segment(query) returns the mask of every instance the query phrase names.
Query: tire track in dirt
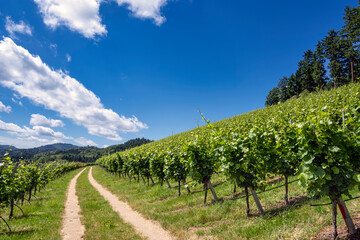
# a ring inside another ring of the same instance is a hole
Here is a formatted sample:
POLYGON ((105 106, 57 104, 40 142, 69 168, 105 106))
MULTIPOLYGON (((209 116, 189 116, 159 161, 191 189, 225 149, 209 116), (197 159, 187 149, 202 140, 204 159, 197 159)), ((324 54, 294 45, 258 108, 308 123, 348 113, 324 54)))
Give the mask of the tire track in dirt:
POLYGON ((85 168, 74 177, 70 182, 67 192, 67 197, 65 205, 65 212, 63 218, 63 223, 61 231, 62 239, 65 240, 79 240, 83 238, 85 232, 85 228, 83 224, 82 224, 80 220, 81 216, 79 213, 81 210, 76 193, 76 184, 78 177, 87 169, 85 168))
POLYGON ((116 196, 106 189, 95 180, 92 175, 92 167, 90 169, 88 177, 90 182, 95 189, 107 200, 115 212, 117 212, 122 219, 126 222, 132 225, 135 229, 141 236, 145 237, 150 240, 173 240, 174 238, 165 230, 161 226, 158 222, 153 221, 146 219, 139 213, 135 211, 125 202, 120 201, 116 196))

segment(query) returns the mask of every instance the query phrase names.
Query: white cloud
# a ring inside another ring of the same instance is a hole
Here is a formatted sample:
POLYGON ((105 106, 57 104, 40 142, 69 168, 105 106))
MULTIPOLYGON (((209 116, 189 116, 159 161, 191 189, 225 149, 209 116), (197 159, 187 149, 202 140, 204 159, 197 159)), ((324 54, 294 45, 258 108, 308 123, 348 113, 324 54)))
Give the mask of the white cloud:
POLYGON ((30 121, 30 125, 36 126, 53 127, 63 127, 65 124, 60 120, 49 119, 42 115, 38 114, 32 114, 31 117, 30 121))
POLYGON ((67 62, 71 62, 71 56, 68 54, 66 54, 66 56, 67 62))
MULTIPOLYGON (((7 123, 0 120, 0 130, 9 134, 17 137, 13 138, 8 138, 4 137, 3 139, 7 139, 7 145, 13 145, 18 146, 18 141, 22 146, 24 143, 24 141, 32 142, 27 144, 27 147, 33 147, 42 144, 40 145, 55 143, 60 142, 64 142, 64 140, 72 140, 81 145, 88 146, 88 145, 93 146, 97 146, 97 144, 91 140, 82 137, 80 138, 67 137, 62 132, 57 132, 50 128, 41 126, 34 126, 31 128, 25 126, 21 127, 13 123, 7 123)), ((1 143, 1 136, 0 141, 1 143)))
POLYGON ((165 17, 161 16, 161 7, 162 7, 167 4, 167 0, 115 0, 120 6, 123 5, 127 5, 129 10, 135 15, 133 16, 143 19, 153 19, 156 25, 160 25, 166 20, 165 17))
POLYGON ((11 20, 11 19, 8 15, 6 18, 6 22, 5 27, 7 31, 10 35, 10 36, 14 38, 15 37, 15 33, 19 33, 23 34, 32 35, 32 31, 30 26, 22 21, 21 21, 17 24, 11 20))
POLYGON ((11 107, 9 106, 5 106, 0 100, 0 112, 4 112, 9 113, 11 112, 11 107))
POLYGON ((9 145, 14 146, 18 148, 27 148, 38 147, 44 145, 52 144, 54 143, 58 143, 59 141, 55 139, 51 140, 38 138, 36 137, 19 137, 13 138, 15 137, 10 137, 0 136, 0 145, 9 145))
POLYGON ((139 121, 135 116, 128 118, 119 115, 112 110, 104 108, 98 97, 92 92, 84 87, 80 82, 61 71, 54 71, 41 60, 39 56, 33 56, 25 49, 17 45, 9 38, 4 38, 0 43, 0 75, 0 84, 15 91, 22 97, 26 97, 30 99, 36 104, 41 105, 48 109, 58 112, 63 117, 71 119, 78 125, 86 127, 89 133, 93 135, 104 137, 111 140, 118 141, 122 139, 117 132, 136 132, 142 129, 146 129, 147 125, 139 121))
POLYGON ((79 138, 73 138, 74 141, 79 144, 85 146, 97 146, 97 144, 91 140, 86 139, 86 138, 81 137, 79 138))
POLYGON ((70 139, 64 135, 64 134, 60 132, 56 132, 50 128, 46 127, 38 126, 34 126, 33 128, 25 127, 27 126, 21 127, 13 123, 7 123, 0 120, 0 131, 4 131, 12 135, 14 135, 22 137, 29 137, 33 136, 48 137, 62 139, 70 139))
POLYGON ((0 130, 4 131, 13 135, 22 135, 26 133, 26 130, 22 128, 15 124, 11 123, 6 123, 0 120, 0 130))
MULTIPOLYGON (((60 26, 66 26, 71 30, 79 33, 88 38, 95 38, 96 35, 103 36, 107 34, 106 26, 101 23, 102 20, 99 14, 99 7, 102 2, 108 2, 110 1, 98 0, 33 0, 38 6, 44 22, 50 28, 55 29, 60 26)), ((159 26, 166 21, 165 17, 161 15, 161 8, 166 5, 168 0, 110 0, 116 2, 120 6, 126 6, 132 13, 135 17, 143 19, 153 19, 154 23, 159 26)))
POLYGON ((104 25, 101 24, 101 19, 99 13, 100 0, 34 0, 38 6, 43 17, 44 23, 51 28, 55 29, 60 26, 66 26, 73 31, 78 32, 87 38, 93 38, 97 35, 106 35, 107 31, 104 25))
POLYGON ((49 137, 63 139, 69 139, 69 137, 66 137, 63 133, 59 132, 56 132, 52 129, 47 127, 39 126, 33 126, 33 128, 32 129, 25 127, 29 133, 29 134, 38 136, 49 137))

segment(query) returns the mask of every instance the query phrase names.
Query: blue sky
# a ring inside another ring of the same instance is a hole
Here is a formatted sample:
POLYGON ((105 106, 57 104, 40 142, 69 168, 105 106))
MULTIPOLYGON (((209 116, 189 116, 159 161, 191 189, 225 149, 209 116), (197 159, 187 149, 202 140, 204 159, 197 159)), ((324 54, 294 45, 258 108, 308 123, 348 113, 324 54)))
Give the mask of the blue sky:
POLYGON ((351 0, 257 1, 171 0, 18 0, 6 1, 2 0, 0 6, 0 143, 25 148, 60 142, 66 142, 78 145, 94 145, 100 147, 117 144, 136 137, 143 137, 156 140, 193 128, 203 123, 197 109, 201 110, 208 119, 216 121, 263 107, 268 91, 275 86, 280 78, 296 71, 298 62, 306 49, 313 49, 318 40, 322 39, 330 29, 341 29, 345 5, 356 6, 359 1, 351 0))

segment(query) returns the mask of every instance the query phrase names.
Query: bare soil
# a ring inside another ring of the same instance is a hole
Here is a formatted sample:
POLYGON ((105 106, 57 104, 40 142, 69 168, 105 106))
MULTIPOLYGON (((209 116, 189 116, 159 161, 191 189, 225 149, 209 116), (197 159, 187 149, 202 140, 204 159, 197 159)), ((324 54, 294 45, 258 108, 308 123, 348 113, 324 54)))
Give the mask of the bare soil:
POLYGON ((92 173, 92 167, 90 169, 88 177, 90 182, 94 187, 109 203, 115 212, 117 212, 122 219, 126 222, 132 225, 139 234, 146 238, 150 240, 170 240, 174 239, 167 231, 163 229, 159 223, 152 220, 145 219, 141 214, 135 211, 125 202, 121 201, 113 194, 108 190, 101 185, 93 178, 92 173))
MULTIPOLYGON (((342 222, 338 222, 338 239, 347 240, 359 240, 360 238, 360 215, 356 215, 358 216, 352 217, 356 229, 356 233, 352 235, 349 234, 346 225, 342 222)), ((317 234, 315 235, 313 239, 320 240, 325 240, 332 239, 332 226, 328 226, 330 227, 327 227, 317 234)))
POLYGON ((63 225, 61 230, 62 240, 78 240, 83 238, 85 232, 85 228, 83 224, 82 224, 80 220, 81 216, 79 213, 81 210, 76 193, 76 183, 78 178, 85 169, 84 169, 76 175, 70 182, 67 192, 67 199, 65 205, 65 212, 63 218, 63 225))

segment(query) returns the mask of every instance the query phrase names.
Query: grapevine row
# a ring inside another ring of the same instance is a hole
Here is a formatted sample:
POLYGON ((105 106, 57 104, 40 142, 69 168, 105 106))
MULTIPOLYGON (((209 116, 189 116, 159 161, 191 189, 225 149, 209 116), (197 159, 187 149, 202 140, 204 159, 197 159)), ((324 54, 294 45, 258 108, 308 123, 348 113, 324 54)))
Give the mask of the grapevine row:
MULTIPOLYGON (((194 181, 204 184, 205 190, 210 187, 216 202, 218 198, 211 184, 211 178, 215 172, 222 171, 230 182, 239 187, 245 188, 247 204, 249 190, 257 197, 254 190, 264 187, 268 174, 285 176, 285 200, 288 204, 287 183, 287 178, 298 174, 301 186, 305 188, 309 197, 328 195, 333 203, 333 214, 336 214, 337 203, 345 219, 350 219, 341 195, 350 195, 351 190, 360 187, 360 84, 352 84, 328 91, 321 91, 291 99, 284 103, 251 112, 232 118, 211 124, 203 117, 208 124, 194 130, 99 159, 97 163, 109 171, 131 177, 141 176, 150 179, 157 178, 162 183, 168 180, 183 182, 189 175, 194 181)), ((354 224, 347 220, 347 225, 351 234, 355 231, 354 224)), ((263 212, 260 204, 259 211, 263 212)), ((333 223, 336 226, 336 217, 333 223)))
MULTIPOLYGON (((84 164, 77 163, 56 162, 45 164, 36 163, 28 164, 24 162, 12 162, 10 157, 4 157, 0 163, 0 208, 10 207, 9 219, 11 219, 13 215, 13 211, 15 206, 21 209, 17 204, 21 202, 21 205, 26 201, 30 202, 32 196, 36 194, 36 191, 40 191, 48 182, 61 176, 65 173, 80 167, 84 164)), ((10 226, 6 223, 10 231, 11 231, 10 226)), ((5 222, 5 219, 1 217, 5 222)))

